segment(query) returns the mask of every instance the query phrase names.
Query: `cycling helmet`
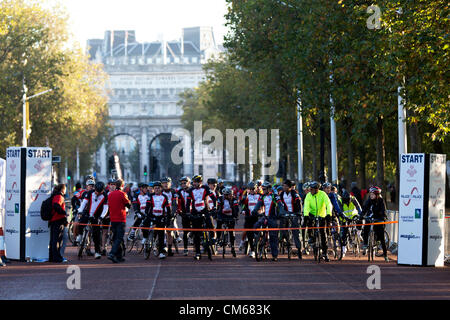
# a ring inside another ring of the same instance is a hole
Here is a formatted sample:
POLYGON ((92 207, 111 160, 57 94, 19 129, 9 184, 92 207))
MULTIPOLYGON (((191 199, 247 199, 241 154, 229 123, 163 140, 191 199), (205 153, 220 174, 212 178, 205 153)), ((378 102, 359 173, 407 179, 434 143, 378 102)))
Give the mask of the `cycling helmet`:
POLYGON ((90 175, 88 175, 84 178, 86 178, 86 180, 95 180, 94 176, 90 175))
POLYGON ((309 184, 311 183, 307 182, 306 182, 302 185, 302 189, 305 190, 309 188, 309 184))
POLYGON ((328 182, 326 182, 323 184, 323 188, 327 188, 332 186, 332 184, 328 182))
POLYGON ((208 186, 210 184, 217 184, 218 183, 217 179, 213 178, 209 178, 207 181, 208 186))
POLYGON ((161 187, 162 185, 160 181, 154 181, 153 183, 153 187, 157 187, 157 186, 161 187))
POLYGON ((184 182, 190 182, 191 180, 188 176, 183 176, 180 180, 180 182, 186 181, 184 182))
POLYGON ((173 180, 169 177, 165 177, 163 178, 162 178, 160 182, 163 183, 169 183, 173 180))
POLYGON ((223 180, 223 179, 218 179, 218 184, 225 182, 223 180))
POLYGON ((265 181, 266 182, 262 183, 262 187, 268 188, 272 188, 271 184, 269 182, 265 181))
POLYGON ((275 189, 279 192, 280 191, 283 191, 283 187, 282 186, 279 186, 275 189))
POLYGON ((316 189, 320 189, 321 185, 319 182, 315 181, 314 181, 310 183, 309 186, 311 188, 316 189))
POLYGON ((152 181, 150 182, 149 182, 148 186, 150 187, 154 187, 154 182, 152 181))
POLYGON ((229 187, 225 187, 222 192, 224 196, 225 195, 231 195, 232 193, 232 189, 229 187))
POLYGON ((108 180, 108 184, 115 184, 115 179, 112 179, 112 178, 108 180))
POLYGON ((94 185, 95 187, 95 181, 92 179, 90 179, 86 181, 86 185, 94 185))
POLYGON ((381 194, 381 190, 382 192, 381 188, 380 188, 376 186, 372 186, 371 188, 370 186, 369 192, 372 193, 376 194, 377 195, 381 194))
POLYGON ((249 182, 247 186, 248 189, 254 189, 256 186, 257 185, 253 182, 249 182))
POLYGON ((139 188, 145 188, 149 186, 147 183, 141 183, 141 187, 139 188))
POLYGON ((203 180, 203 179, 202 175, 195 175, 192 180, 195 182, 202 182, 203 180))
POLYGON ((102 192, 105 188, 105 184, 102 182, 99 182, 95 183, 95 191, 100 192, 102 192))
POLYGON ((262 186, 262 181, 260 180, 257 181, 257 185, 258 187, 262 186))
POLYGON ((342 194, 342 198, 343 200, 347 200, 350 199, 350 194, 347 190, 343 189, 342 194))

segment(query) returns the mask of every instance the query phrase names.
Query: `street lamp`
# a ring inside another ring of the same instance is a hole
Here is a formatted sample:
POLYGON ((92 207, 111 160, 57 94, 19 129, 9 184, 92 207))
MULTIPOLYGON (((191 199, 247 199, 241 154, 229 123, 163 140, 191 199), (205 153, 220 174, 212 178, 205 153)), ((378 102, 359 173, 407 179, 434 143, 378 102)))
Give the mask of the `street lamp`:
POLYGON ((25 84, 25 77, 23 77, 23 93, 24 91, 23 98, 23 147, 27 147, 27 132, 29 119, 28 118, 29 109, 27 106, 27 101, 31 99, 42 95, 47 93, 51 91, 53 91, 53 89, 49 89, 34 95, 27 97, 27 93, 28 89, 25 84))

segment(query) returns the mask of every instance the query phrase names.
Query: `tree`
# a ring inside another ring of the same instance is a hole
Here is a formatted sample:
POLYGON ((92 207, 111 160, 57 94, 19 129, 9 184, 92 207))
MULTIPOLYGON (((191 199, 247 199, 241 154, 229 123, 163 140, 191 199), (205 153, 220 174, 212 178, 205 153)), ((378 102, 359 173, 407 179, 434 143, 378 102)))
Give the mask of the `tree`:
POLYGON ((81 171, 86 171, 91 165, 92 159, 91 155, 99 148, 108 131, 106 123, 108 115, 106 95, 103 88, 106 76, 99 66, 91 64, 79 48, 68 48, 67 16, 64 11, 57 7, 45 9, 36 1, 14 0, 5 0, 0 3, 0 82, 0 156, 4 156, 7 147, 21 145, 22 135, 22 99, 24 82, 28 90, 27 96, 51 89, 51 92, 29 101, 30 109, 31 134, 27 144, 37 146, 51 146, 54 154, 62 155, 63 162, 68 159, 69 168, 75 168, 75 149, 79 146, 81 171))

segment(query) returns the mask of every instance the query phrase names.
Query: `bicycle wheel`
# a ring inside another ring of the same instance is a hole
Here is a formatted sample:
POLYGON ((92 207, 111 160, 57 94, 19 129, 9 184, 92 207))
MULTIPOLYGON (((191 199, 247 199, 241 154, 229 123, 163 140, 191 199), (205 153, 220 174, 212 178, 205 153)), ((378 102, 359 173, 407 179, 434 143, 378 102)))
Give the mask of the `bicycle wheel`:
POLYGON ((73 223, 71 223, 68 228, 68 236, 69 240, 72 244, 73 246, 75 239, 75 238, 73 234, 73 223))
POLYGON ((317 261, 321 259, 319 259, 320 247, 319 232, 315 230, 314 235, 315 238, 313 248, 314 260, 317 261))
POLYGON ((375 245, 374 232, 372 229, 369 234, 368 247, 368 261, 374 260, 374 249, 375 245))
POLYGON ((134 245, 136 248, 137 253, 140 254, 143 252, 144 246, 142 242, 143 238, 143 235, 141 229, 137 229, 135 237, 136 241, 134 245))
POLYGON ((152 240, 148 239, 145 242, 143 247, 144 255, 145 260, 148 260, 150 258, 152 249, 152 245, 151 244, 152 240))
POLYGON ((223 233, 222 248, 222 255, 224 259, 225 257, 226 251, 226 247, 228 243, 228 232, 224 231, 223 233))
POLYGON ((86 226, 83 231, 82 240, 79 247, 78 254, 78 258, 81 259, 83 254, 83 252, 88 246, 88 231, 86 226))
POLYGON ((317 252, 316 250, 317 254, 317 262, 320 263, 321 261, 321 235, 319 231, 317 231, 316 241, 315 245, 316 243, 317 252))
POLYGON ((255 258, 258 262, 262 260, 264 247, 263 234, 262 236, 260 232, 255 238, 255 249, 256 251, 255 258))
POLYGON ((129 236, 133 228, 130 227, 128 233, 127 233, 128 235, 126 239, 126 248, 128 252, 131 252, 136 241, 136 232, 133 239, 131 240, 130 241, 129 236))

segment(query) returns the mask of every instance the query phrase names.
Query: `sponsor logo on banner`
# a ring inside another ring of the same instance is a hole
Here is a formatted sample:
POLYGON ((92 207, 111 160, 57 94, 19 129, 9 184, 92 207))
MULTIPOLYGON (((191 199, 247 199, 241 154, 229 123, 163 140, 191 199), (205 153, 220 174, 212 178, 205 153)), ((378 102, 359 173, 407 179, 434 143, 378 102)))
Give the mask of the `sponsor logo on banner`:
POLYGON ((16 195, 20 194, 20 190, 19 189, 15 189, 17 186, 17 182, 13 182, 12 187, 11 185, 11 189, 7 189, 6 192, 8 195, 9 193, 8 200, 8 201, 12 199, 13 194, 18 194, 16 195))
POLYGON ((415 209, 415 219, 420 219, 421 217, 421 209, 415 209))
POLYGON ((417 236, 411 233, 412 234, 404 235, 400 235, 400 238, 406 238, 407 240, 414 239, 420 239, 420 236, 417 236))
POLYGON ((17 233, 19 233, 19 231, 14 229, 5 229, 5 232, 11 234, 11 235, 17 233))
POLYGON ((10 168, 13 173, 17 167, 17 166, 14 161, 13 159, 10 165, 10 168))
POLYGON ((36 190, 31 191, 31 199, 33 202, 37 200, 40 194, 45 195, 46 195, 51 191, 47 189, 44 189, 45 186, 46 188, 46 184, 47 183, 43 182, 38 186, 40 187, 36 190), (35 196, 32 195, 35 194, 35 196))
POLYGON ((401 216, 402 222, 414 222, 414 216, 401 216))
POLYGON ((15 212, 16 214, 20 213, 20 207, 19 203, 15 203, 15 212))
POLYGON ((407 171, 408 175, 409 174, 411 178, 417 173, 417 171, 412 164, 409 169, 407 171))
POLYGON ((435 241, 439 240, 443 238, 441 235, 432 235, 429 237, 431 240, 435 240, 435 241))
POLYGON ((38 160, 36 164, 35 163, 34 167, 37 171, 38 172, 39 172, 45 168, 45 166, 42 162, 41 160, 38 160))
POLYGON ((37 235, 43 233, 49 233, 49 232, 48 228, 47 230, 45 230, 41 228, 37 229, 31 230, 28 232, 27 233, 35 234, 37 235))
POLYGON ((405 206, 409 206, 410 203, 412 199, 417 200, 422 199, 422 195, 420 195, 417 187, 413 187, 410 193, 410 195, 401 195, 401 197, 403 200, 404 198, 403 203, 405 206), (407 199, 407 201, 404 200, 407 199))
POLYGON ((442 191, 442 188, 438 188, 438 189, 435 196, 431 196, 430 194, 430 199, 431 199, 435 200, 432 202, 432 206, 435 207, 438 202, 440 197, 439 196, 442 191))

